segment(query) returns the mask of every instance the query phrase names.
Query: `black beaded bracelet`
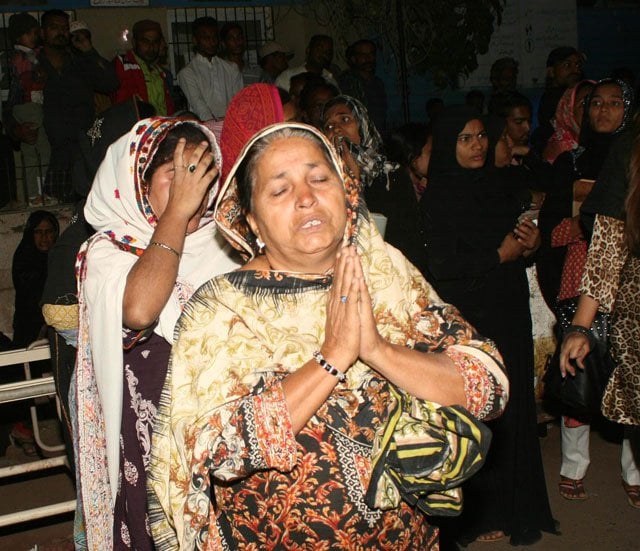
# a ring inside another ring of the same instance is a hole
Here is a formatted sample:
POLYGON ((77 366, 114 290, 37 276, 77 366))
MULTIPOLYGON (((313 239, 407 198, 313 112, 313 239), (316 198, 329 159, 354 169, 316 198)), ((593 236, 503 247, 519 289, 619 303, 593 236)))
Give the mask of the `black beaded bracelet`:
POLYGON ((583 326, 577 325, 571 325, 566 329, 565 334, 574 333, 579 333, 587 337, 589 343, 590 349, 593 349, 596 343, 595 337, 593 335, 590 329, 583 326))
POLYGON ((337 369, 332 365, 326 361, 320 351, 316 351, 312 354, 317 363, 326 371, 330 374, 337 378, 340 382, 344 382, 346 378, 345 374, 337 369))

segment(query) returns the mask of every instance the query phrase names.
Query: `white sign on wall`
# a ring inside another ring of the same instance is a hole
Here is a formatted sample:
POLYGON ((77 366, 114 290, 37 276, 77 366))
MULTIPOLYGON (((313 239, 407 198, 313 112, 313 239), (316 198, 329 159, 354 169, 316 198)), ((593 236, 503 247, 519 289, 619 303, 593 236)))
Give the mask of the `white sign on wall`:
POLYGON ((494 30, 487 53, 478 57, 478 68, 465 80, 460 83, 465 88, 482 88, 490 86, 489 77, 491 64, 498 59, 504 57, 514 57, 519 63, 518 86, 525 88, 543 87, 546 73, 546 60, 550 51, 559 46, 577 46, 577 10, 575 0, 508 0, 503 13, 502 24, 494 30))

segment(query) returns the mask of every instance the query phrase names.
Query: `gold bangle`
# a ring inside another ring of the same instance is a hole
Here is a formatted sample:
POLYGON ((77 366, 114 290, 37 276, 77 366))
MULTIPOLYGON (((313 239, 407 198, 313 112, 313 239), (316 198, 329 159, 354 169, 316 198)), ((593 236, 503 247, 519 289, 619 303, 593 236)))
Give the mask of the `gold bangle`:
POLYGON ((176 255, 177 258, 180 259, 182 254, 178 252, 178 251, 171 247, 161 242, 153 241, 149 243, 149 246, 157 246, 163 249, 171 252, 176 255))

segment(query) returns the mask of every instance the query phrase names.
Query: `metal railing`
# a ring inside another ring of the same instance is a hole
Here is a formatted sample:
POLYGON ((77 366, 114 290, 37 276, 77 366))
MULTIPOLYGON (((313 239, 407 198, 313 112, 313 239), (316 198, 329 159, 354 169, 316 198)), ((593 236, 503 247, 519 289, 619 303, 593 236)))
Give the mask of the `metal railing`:
MULTIPOLYGON (((56 393, 55 385, 52 375, 34 379, 31 376, 30 363, 51 358, 48 341, 42 340, 33 343, 25 349, 21 349, 0 353, 0 367, 23 364, 25 375, 25 380, 0 385, 0 403, 5 403, 48 396, 54 396, 60 417, 60 405, 56 393)), ((76 500, 67 500, 58 503, 6 514, 0 516, 0 527, 7 526, 24 522, 56 515, 75 510, 76 500)), ((58 456, 0 468, 0 479, 64 466, 69 467, 65 454, 58 456)), ((52 446, 45 444, 41 438, 36 406, 32 404, 30 408, 35 442, 40 448, 48 452, 60 452, 64 450, 64 444, 52 446)))

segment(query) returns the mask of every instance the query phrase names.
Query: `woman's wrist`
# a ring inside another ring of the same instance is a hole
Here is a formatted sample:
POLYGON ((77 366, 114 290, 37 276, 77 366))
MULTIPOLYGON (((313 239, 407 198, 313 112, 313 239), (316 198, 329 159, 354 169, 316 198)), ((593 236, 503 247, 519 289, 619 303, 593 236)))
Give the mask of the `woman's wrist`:
POLYGON ((593 349, 596 343, 595 338, 592 333, 590 329, 582 325, 572 324, 565 331, 565 338, 572 334, 579 334, 583 336, 588 340, 589 344, 590 350, 593 349))

